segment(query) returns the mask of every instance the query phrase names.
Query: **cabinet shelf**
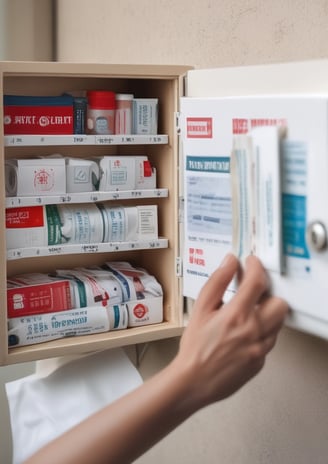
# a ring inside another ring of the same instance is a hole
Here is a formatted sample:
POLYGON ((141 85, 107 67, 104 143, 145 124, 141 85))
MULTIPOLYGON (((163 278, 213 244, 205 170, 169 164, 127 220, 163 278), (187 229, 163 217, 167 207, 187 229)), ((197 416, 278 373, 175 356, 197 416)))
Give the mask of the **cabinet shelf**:
POLYGON ((77 354, 86 353, 90 351, 90 343, 94 350, 100 350, 119 347, 123 345, 128 345, 142 343, 181 335, 183 329, 180 324, 165 321, 161 323, 145 326, 112 331, 100 333, 69 337, 41 343, 19 347, 10 347, 8 354, 9 363, 11 364, 23 361, 31 361, 37 359, 43 359, 66 355, 68 352, 72 355, 77 354))
POLYGON ((83 145, 87 146, 102 145, 141 145, 164 144, 168 144, 168 135, 98 135, 86 135, 82 134, 62 135, 21 135, 8 135, 4 136, 4 146, 8 147, 15 146, 19 147, 30 146, 65 146, 69 145, 78 146, 83 145))
MULTIPOLYGON (((0 365, 78 354, 177 336, 181 334, 183 327, 183 301, 181 280, 176 271, 176 261, 180 254, 179 188, 180 178, 178 146, 179 142, 175 118, 179 110, 179 97, 183 91, 183 78, 190 68, 185 66, 149 66, 46 62, 0 62, 0 98, 4 95, 55 96, 70 92, 84 92, 89 89, 105 89, 117 92, 130 92, 137 98, 157 98, 159 106, 158 135, 101 135, 79 134, 53 135, 29 134, 0 134, 0 152, 2 163, 0 170, 3 187, 5 179, 5 162, 9 160, 51 156, 59 151, 61 156, 86 159, 102 156, 146 156, 156 171, 159 188, 105 192, 101 191, 35 196, 17 196, 5 198, 3 190, 0 206, 0 231, 3 247, 0 253, 0 287, 5 289, 9 278, 20 274, 33 273, 48 273, 57 268, 61 269, 94 266, 101 266, 104 262, 114 260, 130 262, 134 266, 145 270, 156 278, 163 290, 163 322, 115 331, 66 338, 44 342, 34 345, 8 348, 8 335, 7 304, 5 296, 0 309, 0 365), (52 246, 39 246, 37 241, 33 242, 34 247, 6 249, 6 208, 107 202, 122 202, 126 207, 135 204, 156 205, 158 209, 159 238, 139 241, 79 244, 63 244, 52 246)), ((4 128, 4 117, 0 113, 0 125, 4 128)))
POLYGON ((158 238, 160 239, 123 242, 92 243, 88 244, 76 244, 66 245, 68 244, 50 246, 32 247, 11 249, 7 250, 7 260, 16 260, 26 258, 55 256, 62 255, 66 255, 111 252, 140 250, 163 249, 168 247, 168 239, 164 238, 158 238))
POLYGON ((112 200, 141 199, 152 198, 164 198, 168 197, 168 189, 164 188, 162 189, 128 190, 124 191, 113 191, 107 192, 101 191, 74 193, 70 193, 58 195, 31 197, 27 196, 11 197, 7 197, 5 201, 6 207, 7 208, 44 205, 57 204, 70 204, 89 203, 102 202, 112 200))

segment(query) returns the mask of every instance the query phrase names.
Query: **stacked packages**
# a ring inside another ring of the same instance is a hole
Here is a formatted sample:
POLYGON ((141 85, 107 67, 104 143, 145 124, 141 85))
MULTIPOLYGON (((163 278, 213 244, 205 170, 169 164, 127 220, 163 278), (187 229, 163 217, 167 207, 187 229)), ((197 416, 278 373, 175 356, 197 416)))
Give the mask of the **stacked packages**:
POLYGON ((147 190, 156 188, 156 170, 151 164, 146 155, 132 156, 127 155, 95 157, 91 159, 65 157, 59 154, 28 159, 6 159, 5 164, 5 184, 7 197, 14 197, 63 195, 67 193, 77 193, 98 191, 147 190))
POLYGON ((20 346, 33 344, 66 337, 103 332, 163 322, 163 295, 162 288, 156 278, 143 269, 134 267, 129 262, 108 262, 100 267, 59 270, 53 275, 39 274, 25 274, 7 279, 8 339, 9 346, 20 346))
POLYGON ((149 205, 130 207, 110 207, 99 203, 97 204, 60 205, 35 206, 10 208, 6 210, 6 239, 7 249, 53 246, 64 244, 90 244, 116 242, 122 242, 158 239, 157 205, 149 205))

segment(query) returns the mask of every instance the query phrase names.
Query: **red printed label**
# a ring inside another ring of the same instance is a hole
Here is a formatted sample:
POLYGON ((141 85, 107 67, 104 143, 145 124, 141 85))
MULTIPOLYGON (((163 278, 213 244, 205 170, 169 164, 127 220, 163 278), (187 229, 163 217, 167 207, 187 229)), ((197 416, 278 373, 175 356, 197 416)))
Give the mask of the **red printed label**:
POLYGON ((4 135, 17 134, 59 134, 61 135, 73 133, 73 106, 13 106, 9 105, 4 107, 4 135))
POLYGON ((199 248, 189 248, 189 258, 188 260, 190 264, 192 264, 204 267, 206 263, 205 262, 204 254, 204 250, 199 248))
POLYGON ((21 287, 7 289, 7 301, 8 317, 19 317, 36 314, 72 309, 72 304, 70 292, 70 286, 69 281, 59 281, 57 282, 50 282, 37 285, 28 285, 21 287))
POLYGON ((252 129, 263 126, 268 126, 287 127, 287 120, 283 118, 253 118, 249 119, 241 118, 234 118, 232 121, 232 126, 233 134, 246 134, 252 129))
POLYGON ((141 319, 147 314, 148 310, 148 309, 145 305, 141 304, 137 304, 133 309, 133 313, 136 318, 141 319))
POLYGON ((187 117, 187 138, 213 138, 212 123, 212 118, 196 117, 187 117))
POLYGON ((233 128, 233 134, 246 134, 248 131, 248 119, 239 118, 235 118, 232 120, 233 128))
POLYGON ((12 208, 6 209, 6 228, 9 229, 27 228, 40 227, 44 227, 44 219, 43 206, 33 206, 31 207, 24 207, 12 208))

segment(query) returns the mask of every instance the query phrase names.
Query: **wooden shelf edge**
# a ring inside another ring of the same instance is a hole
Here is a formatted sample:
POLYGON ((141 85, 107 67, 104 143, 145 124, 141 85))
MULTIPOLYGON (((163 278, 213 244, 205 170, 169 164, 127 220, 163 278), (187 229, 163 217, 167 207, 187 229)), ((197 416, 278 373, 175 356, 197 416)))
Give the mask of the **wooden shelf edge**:
POLYGON ((126 346, 135 344, 144 343, 166 338, 171 338, 182 335, 183 330, 183 326, 167 322, 163 323, 116 331, 60 339, 43 343, 10 349, 7 356, 0 360, 0 366, 34 361, 68 355, 88 354, 87 353, 126 346))

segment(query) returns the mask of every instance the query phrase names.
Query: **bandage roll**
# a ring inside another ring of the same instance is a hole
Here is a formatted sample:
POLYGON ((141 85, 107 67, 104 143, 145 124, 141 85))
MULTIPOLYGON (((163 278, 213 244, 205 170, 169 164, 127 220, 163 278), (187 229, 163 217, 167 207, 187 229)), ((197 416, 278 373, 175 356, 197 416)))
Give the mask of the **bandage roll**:
POLYGON ((5 167, 5 186, 6 196, 9 197, 16 196, 17 194, 17 181, 18 183, 17 175, 18 173, 17 166, 14 165, 6 162, 5 167))
POLYGON ((81 204, 82 205, 58 205, 58 212, 60 217, 61 227, 62 243, 67 243, 71 244, 76 243, 101 243, 103 240, 103 222, 102 215, 97 205, 93 204, 89 204, 85 205, 81 204))
POLYGON ((57 194, 66 194, 66 182, 65 159, 58 157, 49 157, 47 158, 21 159, 14 159, 6 160, 5 165, 5 184, 6 194, 8 197, 15 196, 43 196, 57 194))
POLYGON ((102 205, 101 208, 104 224, 104 242, 129 241, 137 240, 138 236, 138 216, 136 207, 116 207, 112 208, 102 205))

